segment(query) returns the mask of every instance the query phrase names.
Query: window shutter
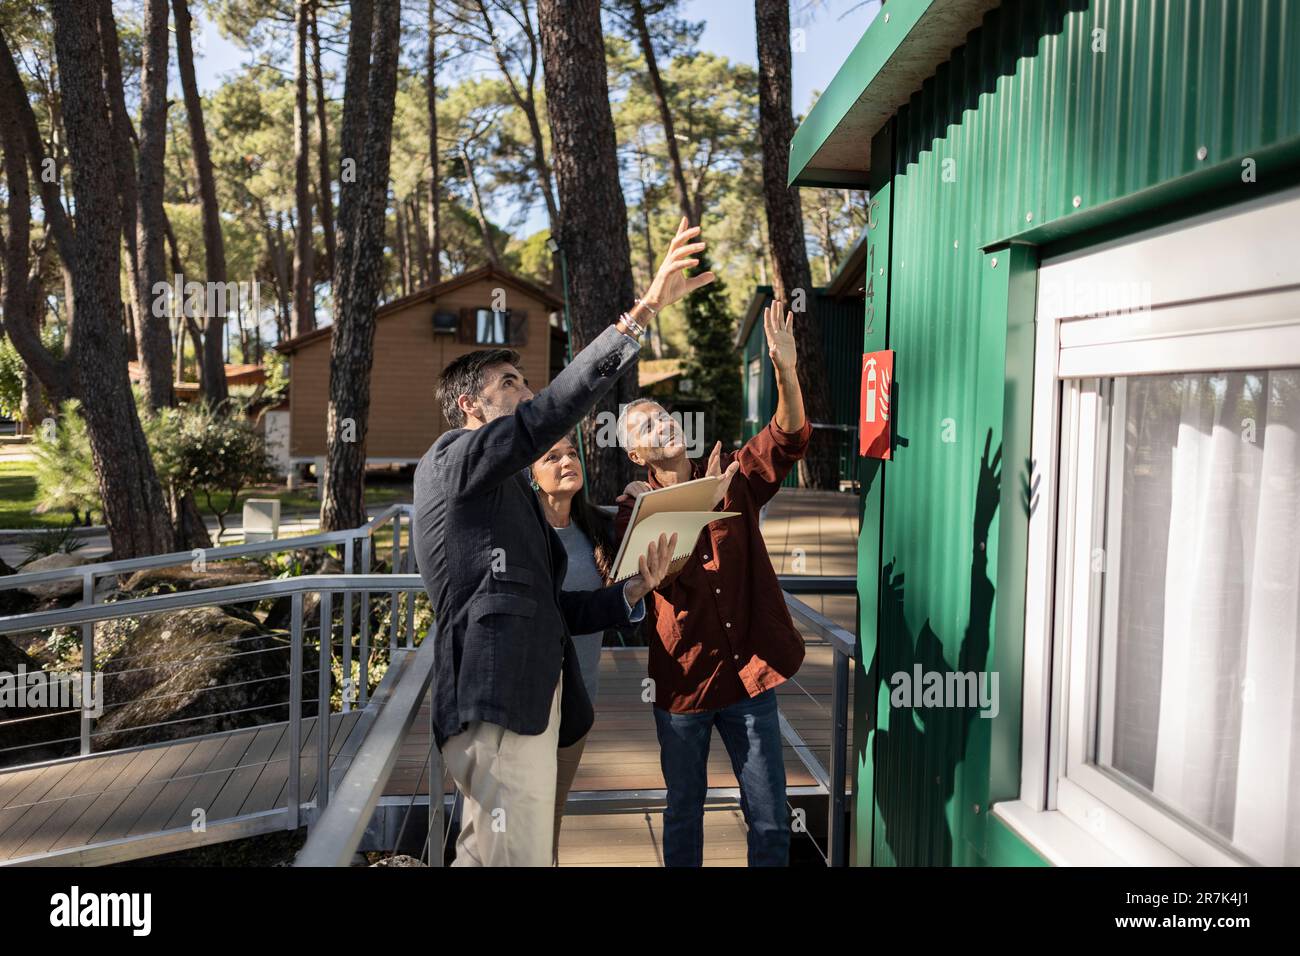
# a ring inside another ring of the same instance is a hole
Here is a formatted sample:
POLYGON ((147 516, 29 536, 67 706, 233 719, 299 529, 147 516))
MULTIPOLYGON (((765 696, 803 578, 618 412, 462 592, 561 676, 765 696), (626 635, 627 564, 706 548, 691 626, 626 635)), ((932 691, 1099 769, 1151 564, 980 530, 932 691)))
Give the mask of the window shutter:
POLYGON ((458 342, 472 344, 477 342, 476 310, 466 307, 459 309, 459 323, 457 335, 458 342))
POLYGON ((524 310, 509 310, 508 315, 508 341, 510 345, 515 346, 526 345, 528 340, 528 313, 524 310))

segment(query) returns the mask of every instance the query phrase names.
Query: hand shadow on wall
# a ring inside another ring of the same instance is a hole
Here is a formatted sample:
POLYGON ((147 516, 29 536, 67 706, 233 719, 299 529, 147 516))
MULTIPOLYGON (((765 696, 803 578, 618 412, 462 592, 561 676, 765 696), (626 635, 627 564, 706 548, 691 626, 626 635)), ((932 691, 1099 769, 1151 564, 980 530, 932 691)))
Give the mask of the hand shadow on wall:
MULTIPOLYGON (((953 839, 944 810, 955 791, 956 770, 965 758, 971 722, 979 717, 979 704, 963 707, 893 707, 887 728, 878 728, 875 705, 866 714, 866 729, 874 731, 875 805, 884 822, 884 838, 898 865, 953 866, 953 839)), ((943 644, 926 617, 915 640, 905 618, 904 573, 896 570, 896 558, 882 567, 879 641, 867 675, 870 702, 882 693, 888 701, 893 687, 889 679, 899 672, 912 676, 917 663, 924 673, 936 672, 944 677, 955 670, 948 665, 943 644)), ((992 430, 987 435, 979 470, 973 522, 968 623, 958 654, 957 672, 976 674, 983 671, 989 652, 994 585, 987 572, 987 536, 999 504, 1001 445, 990 458, 992 430)))

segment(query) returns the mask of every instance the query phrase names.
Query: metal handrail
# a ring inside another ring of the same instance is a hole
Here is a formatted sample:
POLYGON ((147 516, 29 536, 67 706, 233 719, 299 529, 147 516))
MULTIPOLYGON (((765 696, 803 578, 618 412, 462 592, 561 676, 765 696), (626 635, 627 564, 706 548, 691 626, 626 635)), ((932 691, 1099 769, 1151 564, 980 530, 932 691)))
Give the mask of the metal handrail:
MULTIPOLYGON (((205 561, 220 562, 246 556, 342 544, 343 550, 343 573, 353 573, 357 542, 370 539, 379 528, 391 520, 393 524, 393 551, 392 572, 398 572, 403 556, 401 545, 403 516, 406 520, 408 545, 414 542, 414 510, 412 505, 395 504, 386 507, 367 523, 359 527, 290 538, 283 538, 249 544, 225 546, 81 565, 69 568, 16 574, 0 578, 0 591, 65 580, 80 580, 82 584, 82 604, 96 604, 95 582, 98 578, 130 572, 191 564, 197 557, 205 561)), ((369 615, 361 614, 361 693, 358 703, 364 707, 368 694, 369 615)), ((343 612, 344 670, 350 674, 352 661, 352 591, 345 591, 343 612)), ((82 660, 94 660, 94 628, 87 624, 82 627, 82 660)), ((81 750, 84 755, 90 752, 89 720, 83 718, 81 730, 81 750)), ((362 574, 370 572, 371 547, 362 547, 360 557, 362 574)), ((407 571, 415 571, 414 548, 408 546, 405 554, 407 571)), ((397 619, 393 613, 390 640, 396 643, 397 619)), ((413 626, 413 604, 408 604, 408 634, 413 626)), ((361 600, 368 606, 370 591, 360 593, 361 600)), ((345 702, 345 712, 351 710, 351 700, 345 702)), ((391 592, 395 606, 397 591, 391 592)))
MULTIPOLYGON (((318 574, 137 598, 111 603, 52 610, 0 618, 0 634, 12 634, 63 626, 83 625, 92 628, 96 622, 163 613, 190 608, 228 605, 283 596, 291 597, 288 737, 286 796, 283 812, 287 829, 297 829, 302 819, 301 779, 304 678, 314 670, 317 674, 316 760, 317 764, 316 807, 323 812, 329 805, 331 721, 330 702, 333 617, 331 604, 334 594, 377 591, 413 594, 423 591, 423 582, 419 574, 318 574), (320 656, 316 669, 304 668, 303 598, 306 593, 320 593, 320 656)), ((414 663, 415 671, 404 668, 396 686, 405 695, 416 694, 417 706, 431 678, 434 641, 424 641, 413 651, 413 627, 408 630, 405 652, 393 657, 408 657, 407 667, 414 663), (417 673, 416 686, 412 688, 409 673, 417 673)), ((399 711, 385 716, 386 707, 379 707, 377 718, 387 728, 399 711)), ((414 718, 414 711, 405 718, 403 734, 414 718)), ((399 608, 394 600, 390 616, 396 621, 399 608)), ((413 602, 408 604, 408 621, 413 623, 413 602)), ((392 648, 398 653, 395 628, 392 648)), ((362 765, 369 765, 370 758, 363 754, 362 765)))
MULTIPOLYGON (((367 734, 359 755, 351 764, 322 813, 313 823, 307 840, 293 864, 298 867, 329 867, 348 866, 362 841, 382 793, 396 765, 406 736, 413 724, 432 681, 436 642, 432 630, 407 663, 367 734)), ((429 833, 441 828, 440 817, 435 815, 435 802, 440 803, 442 774, 438 751, 431 734, 429 765, 429 833)), ((430 865, 437 865, 441 856, 430 852, 430 865)))
POLYGON ((0 634, 11 634, 45 628, 75 625, 196 607, 240 603, 267 598, 321 591, 411 591, 424 589, 420 574, 318 574, 154 595, 105 604, 87 605, 23 614, 0 618, 0 634))
POLYGON ((387 507, 364 525, 354 528, 288 538, 281 538, 247 544, 222 546, 79 565, 74 567, 22 573, 0 577, 0 591, 59 581, 101 577, 141 570, 150 570, 192 564, 198 551, 206 562, 217 562, 254 555, 352 542, 361 537, 369 537, 396 515, 413 517, 413 505, 395 504, 387 507))
POLYGON ((856 590, 856 578, 844 576, 817 578, 794 575, 780 577, 785 603, 792 616, 829 644, 833 653, 833 683, 831 707, 832 727, 827 785, 829 800, 828 840, 829 844, 828 865, 838 868, 847 865, 847 853, 844 844, 844 815, 846 800, 844 781, 846 770, 845 755, 848 744, 849 720, 848 709, 849 661, 859 662, 858 643, 856 636, 790 594, 790 587, 807 584, 814 580, 823 582, 823 589, 808 588, 801 593, 844 593, 856 590))

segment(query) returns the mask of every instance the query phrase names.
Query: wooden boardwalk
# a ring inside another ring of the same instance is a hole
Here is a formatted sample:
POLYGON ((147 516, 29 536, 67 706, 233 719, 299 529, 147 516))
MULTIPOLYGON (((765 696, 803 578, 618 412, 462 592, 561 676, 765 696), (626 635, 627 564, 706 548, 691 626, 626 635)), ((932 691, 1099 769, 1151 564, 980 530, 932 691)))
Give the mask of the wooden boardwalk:
MULTIPOLYGON (((240 836, 285 828, 290 739, 287 722, 57 762, 0 774, 0 863, 43 861, 62 864, 107 863, 229 839, 233 820, 240 836), (204 829, 195 831, 195 819, 204 819, 204 829)), ((314 799, 317 775, 315 717, 303 720, 299 792, 304 803, 314 799)), ((358 741, 348 741, 362 712, 331 715, 331 766, 358 741)))
MULTIPOLYGON (((646 648, 607 648, 602 652, 600 689, 596 715, 569 798, 560 846, 563 865, 661 865, 660 834, 664 788, 652 707, 641 700, 641 680, 646 676, 646 648)), ((831 728, 832 652, 827 644, 810 642, 801 671, 777 689, 779 708, 808 755, 823 769, 829 766, 831 728)), ((712 794, 706 817, 706 864, 711 865, 745 865, 745 827, 736 800, 737 782, 726 750, 715 730, 709 752, 708 785, 712 794)), ((406 741, 384 796, 393 803, 418 799, 428 794, 428 716, 427 701, 406 741)), ((788 788, 792 797, 826 793, 790 738, 783 743, 788 788)), ((851 786, 852 764, 846 752, 845 786, 851 786)), ((443 792, 453 794, 449 780, 443 792)))

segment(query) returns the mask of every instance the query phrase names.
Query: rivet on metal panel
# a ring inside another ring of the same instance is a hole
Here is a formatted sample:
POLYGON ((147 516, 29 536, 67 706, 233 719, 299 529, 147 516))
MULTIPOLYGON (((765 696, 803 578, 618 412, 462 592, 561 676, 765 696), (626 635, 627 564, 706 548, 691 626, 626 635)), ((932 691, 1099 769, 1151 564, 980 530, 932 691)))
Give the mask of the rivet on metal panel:
POLYGON ((1077 195, 1073 197, 1072 204, 1074 208, 1079 208, 1081 204, 1081 197, 1077 195))
POLYGON ((884 273, 884 272, 883 268, 882 266, 879 270, 879 273, 882 277, 884 273))
POLYGON ((1027 223, 1033 221, 1033 212, 1027 212, 1025 218, 1027 223))
POLYGON ((974 813, 978 815, 981 811, 981 808, 979 804, 975 804, 973 808, 974 813))
POLYGON ((884 18, 884 23, 888 23, 890 19, 890 15, 889 13, 885 13, 884 18))
POLYGON ((1206 159, 1208 155, 1208 150, 1206 146, 1202 146, 1198 148, 1196 155, 1198 160, 1202 161, 1206 159))
POLYGON ((991 261, 991 267, 996 268, 998 264, 998 260, 995 256, 991 261))

